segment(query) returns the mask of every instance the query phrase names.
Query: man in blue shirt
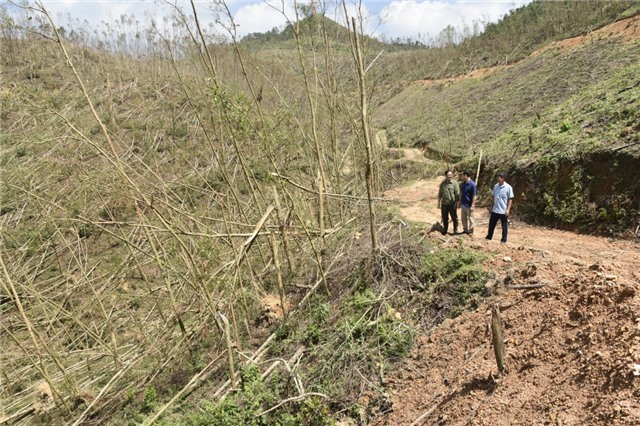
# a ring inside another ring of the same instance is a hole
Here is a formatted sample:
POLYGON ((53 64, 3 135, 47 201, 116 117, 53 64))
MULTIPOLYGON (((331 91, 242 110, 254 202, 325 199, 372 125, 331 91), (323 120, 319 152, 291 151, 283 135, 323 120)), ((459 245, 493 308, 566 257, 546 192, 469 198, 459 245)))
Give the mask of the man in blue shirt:
POLYGON ((471 172, 467 170, 462 171, 463 180, 461 187, 461 214, 463 227, 463 231, 465 234, 472 235, 474 231, 474 227, 475 223, 474 214, 477 191, 476 183, 471 178, 471 172))
POLYGON ((497 182, 492 192, 493 200, 489 225, 488 234, 486 237, 487 240, 491 240, 498 220, 500 220, 502 228, 502 234, 501 243, 507 243, 508 219, 512 205, 512 201, 514 197, 514 193, 512 188, 505 180, 505 173, 497 173, 497 182))

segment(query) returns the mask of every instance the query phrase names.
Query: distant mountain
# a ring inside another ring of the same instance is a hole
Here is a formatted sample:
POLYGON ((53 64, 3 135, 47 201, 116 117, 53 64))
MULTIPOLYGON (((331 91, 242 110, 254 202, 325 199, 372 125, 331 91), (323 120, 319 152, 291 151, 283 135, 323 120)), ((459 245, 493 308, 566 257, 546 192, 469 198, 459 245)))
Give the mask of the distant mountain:
MULTIPOLYGON (((296 45, 296 33, 297 31, 304 46, 313 45, 319 47, 324 46, 325 40, 336 46, 348 47, 350 44, 349 29, 324 15, 317 13, 301 19, 298 23, 292 22, 281 28, 276 27, 267 32, 261 33, 257 32, 246 35, 241 42, 243 46, 254 49, 294 49, 296 45)), ((416 48, 414 44, 387 43, 366 35, 361 39, 366 47, 374 49, 399 50, 416 48)))

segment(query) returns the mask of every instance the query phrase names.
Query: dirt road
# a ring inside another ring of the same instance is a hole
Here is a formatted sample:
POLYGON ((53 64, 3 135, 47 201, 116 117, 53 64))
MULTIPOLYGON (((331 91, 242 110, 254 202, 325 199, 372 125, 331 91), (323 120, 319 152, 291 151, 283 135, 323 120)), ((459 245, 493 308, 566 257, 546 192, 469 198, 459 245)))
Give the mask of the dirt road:
MULTIPOLYGON (((373 424, 406 425, 416 424, 489 425, 539 425, 640 424, 640 376, 633 375, 640 363, 640 251, 637 243, 530 226, 515 219, 511 225, 508 244, 485 240, 487 212, 480 209, 475 236, 449 236, 443 239, 438 233, 429 234, 432 239, 451 246, 470 247, 490 253, 489 266, 496 278, 487 284, 489 296, 479 309, 450 320, 418 337, 414 350, 404 365, 386 379, 392 404, 391 411, 377 418, 373 424), (490 302, 497 302, 502 308, 507 351, 507 372, 501 376, 497 374, 488 325, 490 316, 488 308, 490 302), (512 286, 544 286, 528 290, 512 286)), ((407 186, 388 191, 384 196, 397 201, 401 214, 408 220, 427 229, 439 218, 436 199, 439 180, 415 182, 407 186)))
MULTIPOLYGON (((510 218, 509 244, 503 250, 498 247, 500 232, 499 224, 493 241, 487 242, 486 247, 508 253, 515 249, 524 247, 528 249, 545 251, 556 260, 573 261, 583 264, 601 262, 619 267, 632 273, 630 278, 634 278, 635 268, 640 274, 640 251, 637 242, 618 240, 597 236, 593 236, 529 225, 515 218, 510 218)), ((430 180, 418 180, 406 186, 389 190, 383 196, 397 202, 402 216, 409 221, 418 224, 424 224, 425 228, 440 220, 440 213, 437 207, 437 194, 441 178, 430 180)), ((476 221, 476 231, 473 237, 463 236, 475 243, 484 245, 488 226, 489 212, 487 208, 478 208, 475 213, 476 221)))

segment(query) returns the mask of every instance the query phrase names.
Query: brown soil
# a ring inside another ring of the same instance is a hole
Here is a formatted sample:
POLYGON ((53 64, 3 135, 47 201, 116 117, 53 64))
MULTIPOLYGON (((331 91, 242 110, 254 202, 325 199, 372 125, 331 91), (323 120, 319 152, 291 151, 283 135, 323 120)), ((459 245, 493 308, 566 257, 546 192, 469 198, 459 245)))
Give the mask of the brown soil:
MULTIPOLYGON (((263 326, 270 325, 274 322, 283 319, 284 313, 281 301, 278 296, 268 294, 260 300, 260 313, 257 322, 263 326)), ((284 308, 287 310, 290 309, 289 303, 286 299, 284 308)))
MULTIPOLYGON (((492 254, 488 265, 494 277, 486 286, 492 295, 481 308, 450 320, 418 337, 415 347, 407 361, 386 379, 392 402, 391 410, 371 423, 378 425, 442 424, 453 425, 575 425, 598 424, 627 425, 640 424, 640 377, 633 375, 635 365, 640 363, 640 251, 637 243, 534 227, 512 219, 508 245, 484 240, 487 213, 480 210, 475 237, 443 237, 436 233, 429 234, 436 241, 454 246, 469 247, 492 254), (491 341, 489 304, 495 302, 501 307, 507 355, 506 373, 498 374, 491 341), (512 286, 545 285, 535 289, 516 289, 512 286)), ((427 230, 438 217, 435 198, 439 180, 416 182, 408 186, 388 191, 385 196, 398 201, 403 215, 409 220, 424 223, 427 230)))
MULTIPOLYGON (((534 57, 550 50, 566 51, 598 40, 611 39, 617 39, 627 43, 632 43, 640 39, 640 15, 634 15, 634 16, 618 21, 583 35, 551 43, 533 52, 530 56, 534 57)), ((430 87, 438 85, 450 85, 467 78, 481 78, 485 76, 508 68, 516 64, 516 63, 501 65, 485 68, 476 69, 464 74, 449 78, 441 79, 428 79, 415 81, 413 84, 425 87, 430 87)))
POLYGON ((512 66, 514 64, 510 64, 506 65, 499 65, 491 67, 486 68, 482 68, 476 69, 464 74, 448 78, 442 79, 427 79, 414 81, 413 84, 425 87, 430 87, 439 85, 443 85, 448 86, 457 82, 464 79, 470 78, 474 78, 478 79, 501 70, 506 69, 512 66))
POLYGON ((416 148, 387 148, 392 152, 399 152, 405 159, 415 161, 428 161, 424 155, 424 151, 416 148))

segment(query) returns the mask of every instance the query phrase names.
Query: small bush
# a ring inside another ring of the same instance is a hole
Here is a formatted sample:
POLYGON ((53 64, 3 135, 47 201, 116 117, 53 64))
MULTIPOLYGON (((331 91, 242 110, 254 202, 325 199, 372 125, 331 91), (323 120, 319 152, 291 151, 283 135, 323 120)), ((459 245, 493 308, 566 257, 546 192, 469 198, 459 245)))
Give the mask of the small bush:
POLYGON ((156 406, 157 402, 157 392, 155 387, 151 386, 146 388, 144 392, 142 405, 141 409, 144 413, 148 413, 154 410, 156 406))
POLYGON ((288 397, 288 378, 275 373, 266 381, 262 380, 260 369, 255 365, 247 365, 240 369, 241 383, 241 388, 239 392, 216 404, 204 403, 204 412, 189 415, 184 424, 192 426, 218 425, 235 426, 298 425, 302 424, 323 426, 332 424, 330 413, 323 399, 311 398, 306 400, 283 405, 280 409, 264 415, 259 415, 282 400, 288 397))
POLYGON ((432 252, 423 258, 421 269, 427 287, 430 291, 431 300, 436 309, 447 311, 450 316, 454 317, 460 314, 465 308, 475 308, 477 304, 477 297, 484 291, 484 287, 487 277, 487 272, 479 264, 485 259, 484 255, 467 249, 463 246, 457 249, 445 249, 432 252))
POLYGON ((560 133, 568 132, 568 131, 572 129, 573 126, 572 126, 571 122, 565 119, 565 120, 562 121, 560 128, 560 133))

